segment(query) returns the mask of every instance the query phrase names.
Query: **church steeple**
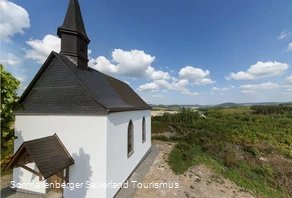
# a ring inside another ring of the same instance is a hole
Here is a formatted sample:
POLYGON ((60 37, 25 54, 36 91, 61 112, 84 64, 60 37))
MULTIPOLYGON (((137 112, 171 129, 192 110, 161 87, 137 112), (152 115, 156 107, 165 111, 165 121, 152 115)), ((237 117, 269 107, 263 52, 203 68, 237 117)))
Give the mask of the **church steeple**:
POLYGON ((61 51, 60 53, 64 55, 69 56, 69 58, 75 62, 80 69, 88 69, 88 45, 90 41, 86 33, 85 27, 83 21, 79 3, 78 0, 70 0, 66 15, 64 21, 63 25, 59 27, 57 33, 61 40, 61 51))

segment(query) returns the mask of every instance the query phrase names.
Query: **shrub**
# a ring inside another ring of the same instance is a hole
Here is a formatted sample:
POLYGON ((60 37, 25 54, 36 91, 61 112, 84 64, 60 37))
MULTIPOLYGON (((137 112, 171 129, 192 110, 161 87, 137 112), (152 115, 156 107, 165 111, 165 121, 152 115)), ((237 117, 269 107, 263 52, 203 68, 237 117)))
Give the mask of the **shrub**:
POLYGON ((225 166, 229 168, 233 168, 238 166, 238 165, 235 152, 229 150, 225 152, 223 157, 224 163, 225 166))
POLYGON ((244 150, 248 152, 253 156, 257 158, 260 156, 260 153, 256 147, 252 146, 248 146, 250 145, 246 146, 244 150))

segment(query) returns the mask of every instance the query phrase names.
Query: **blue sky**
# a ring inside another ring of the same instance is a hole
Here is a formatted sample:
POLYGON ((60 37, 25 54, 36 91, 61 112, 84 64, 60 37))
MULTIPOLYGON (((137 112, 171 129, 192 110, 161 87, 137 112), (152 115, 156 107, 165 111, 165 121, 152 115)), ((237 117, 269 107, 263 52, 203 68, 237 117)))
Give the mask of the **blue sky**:
MULTIPOLYGON (((269 0, 247 1, 196 1, 186 0, 178 1, 166 0, 156 1, 152 0, 144 1, 127 0, 123 1, 111 0, 96 1, 90 0, 79 0, 87 33, 91 41, 90 45, 89 66, 127 82, 146 102, 154 104, 216 104, 226 102, 269 102, 274 101, 283 102, 292 101, 292 1, 288 0, 273 1, 269 0)), ((18 93, 22 93, 38 70, 49 53, 53 50, 59 52, 59 40, 56 34, 58 26, 62 25, 69 0, 44 0, 40 1, 30 0, 23 1, 19 0, 10 1, 6 0, 0 0, 1 18, 1 61, 10 72, 23 82, 18 93)))

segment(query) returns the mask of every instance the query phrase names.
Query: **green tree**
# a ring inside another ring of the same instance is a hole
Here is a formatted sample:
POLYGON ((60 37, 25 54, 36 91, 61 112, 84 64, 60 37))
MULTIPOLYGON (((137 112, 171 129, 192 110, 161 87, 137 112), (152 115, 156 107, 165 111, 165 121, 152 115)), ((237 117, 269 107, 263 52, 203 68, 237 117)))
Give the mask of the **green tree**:
POLYGON ((16 91, 19 87, 20 83, 11 73, 7 72, 2 64, 0 64, 1 70, 1 140, 2 142, 1 147, 3 150, 3 145, 9 140, 13 137, 13 132, 10 128, 14 121, 14 111, 18 108, 20 107, 18 102, 19 98, 17 95, 16 91))

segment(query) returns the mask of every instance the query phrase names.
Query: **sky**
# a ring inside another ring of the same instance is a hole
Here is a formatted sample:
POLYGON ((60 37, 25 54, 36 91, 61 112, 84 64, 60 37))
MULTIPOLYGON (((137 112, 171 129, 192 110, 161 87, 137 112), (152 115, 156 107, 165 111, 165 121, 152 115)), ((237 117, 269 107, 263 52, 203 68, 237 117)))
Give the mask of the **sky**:
MULTIPOLYGON (((153 104, 198 104, 203 105, 230 102, 242 103, 257 102, 292 102, 292 0, 248 0, 242 1, 226 0, 222 1, 212 0, 201 1, 197 0, 150 0, 144 1, 138 0, 79 0, 87 34, 91 41, 89 45, 89 66, 99 71, 119 79, 127 83, 147 102, 153 104)), ((60 52, 60 40, 57 35, 57 28, 62 25, 68 5, 69 0, 44 0, 40 1, 32 0, 0 0, 1 25, 0 23, 1 49, 0 63, 21 82, 19 94, 23 92, 42 65, 51 51, 60 52)))

